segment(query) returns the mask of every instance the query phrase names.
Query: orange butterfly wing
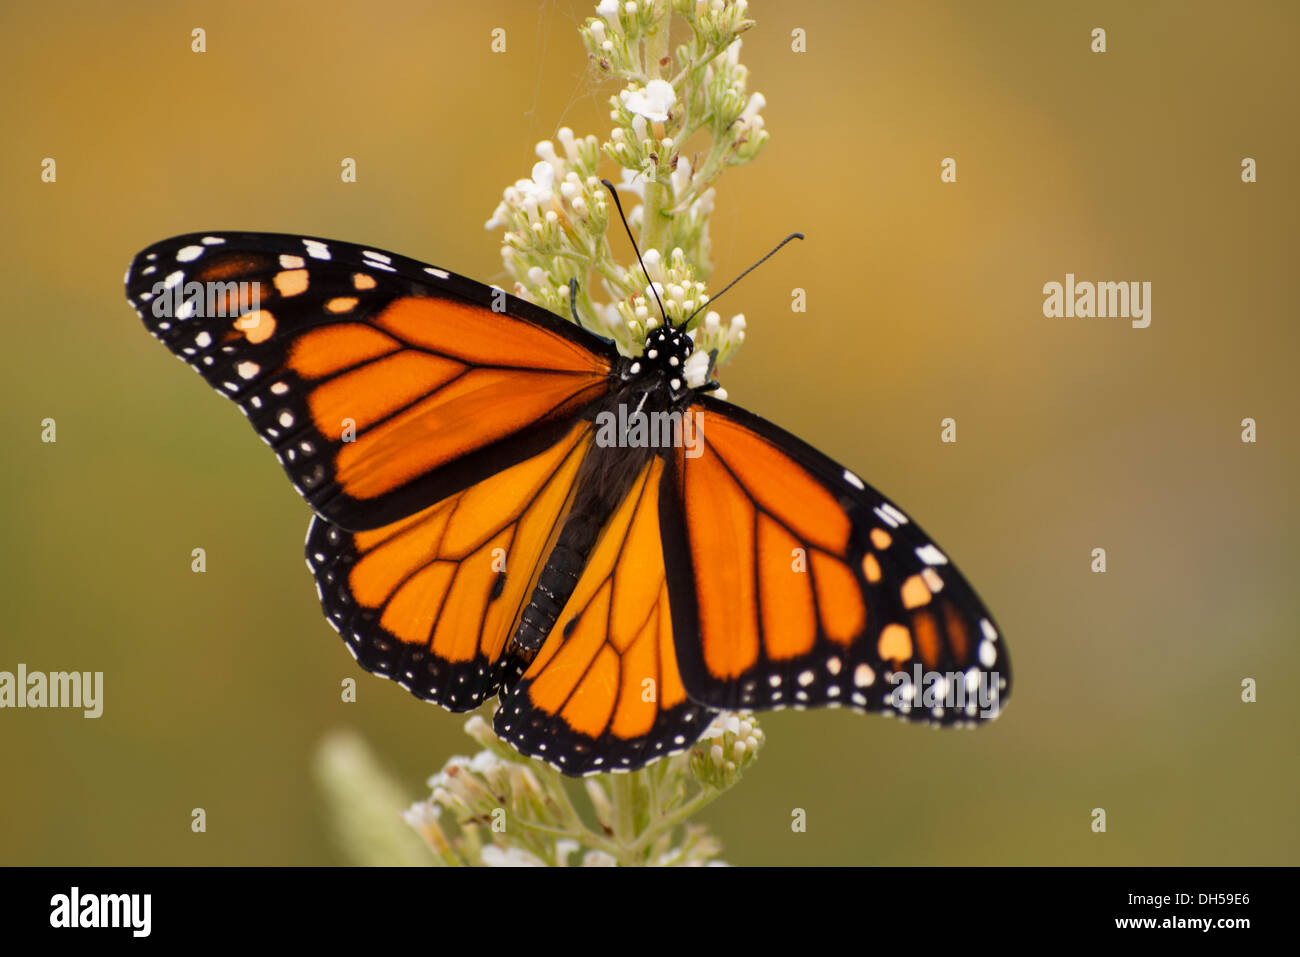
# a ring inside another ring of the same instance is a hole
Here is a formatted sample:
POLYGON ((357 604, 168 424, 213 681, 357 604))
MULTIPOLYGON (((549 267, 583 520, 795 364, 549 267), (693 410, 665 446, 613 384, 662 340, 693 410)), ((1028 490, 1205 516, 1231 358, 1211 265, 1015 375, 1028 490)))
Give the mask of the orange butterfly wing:
POLYGON ((314 517, 307 539, 307 557, 326 616, 364 668, 394 680, 418 696, 454 711, 472 710, 516 674, 509 673, 513 661, 507 646, 571 500, 575 475, 592 442, 590 423, 579 422, 555 445, 406 518, 377 529, 352 533, 314 517))
POLYGON ((702 396, 690 410, 699 416, 700 454, 693 457, 675 449, 671 506, 664 528, 678 665, 690 698, 712 708, 745 709, 838 705, 952 725, 995 716, 1010 692, 1010 663, 991 615, 945 554, 900 510, 848 470, 765 420, 718 400, 702 396))
POLYGON ((626 497, 607 522, 555 626, 520 681, 504 699, 493 724, 498 734, 525 754, 543 759, 571 775, 640 766, 653 758, 685 749, 696 740, 708 724, 713 712, 689 700, 679 672, 673 644, 672 618, 659 525, 664 459, 656 456, 643 468, 626 497))
POLYGON ((197 233, 160 242, 138 255, 127 272, 127 295, 151 332, 218 390, 237 402, 316 512, 341 527, 363 529, 387 525, 552 445, 566 432, 573 415, 609 390, 615 347, 548 312, 480 284, 406 258, 340 242, 271 234, 197 233))

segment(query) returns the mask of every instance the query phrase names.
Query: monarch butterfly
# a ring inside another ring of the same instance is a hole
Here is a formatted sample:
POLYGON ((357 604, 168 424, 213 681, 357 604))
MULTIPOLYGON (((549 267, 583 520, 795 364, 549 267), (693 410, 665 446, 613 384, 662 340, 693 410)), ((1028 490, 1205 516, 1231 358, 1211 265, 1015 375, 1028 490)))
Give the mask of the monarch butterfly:
POLYGON ((493 727, 504 740, 570 775, 630 769, 692 745, 717 711, 840 706, 955 726, 996 714, 1009 693, 1009 663, 993 618, 943 552, 903 512, 852 473, 792 435, 686 381, 692 336, 667 322, 648 332, 641 356, 623 357, 612 342, 505 292, 398 255, 341 242, 279 234, 219 232, 179 235, 137 254, 126 274, 126 295, 153 335, 241 408, 313 510, 305 551, 325 614, 362 666, 451 711, 467 711, 500 694, 493 727), (608 442, 604 425, 629 411, 668 416, 676 438, 693 422, 695 444, 608 442))

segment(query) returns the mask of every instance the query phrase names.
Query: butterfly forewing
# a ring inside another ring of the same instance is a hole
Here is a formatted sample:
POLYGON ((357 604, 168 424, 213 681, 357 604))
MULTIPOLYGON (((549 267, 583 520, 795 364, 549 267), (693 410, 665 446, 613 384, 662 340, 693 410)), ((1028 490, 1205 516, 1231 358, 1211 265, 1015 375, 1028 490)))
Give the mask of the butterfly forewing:
POLYGON ((182 236, 154 245, 136 257, 127 274, 127 295, 151 332, 218 390, 238 403, 264 440, 272 446, 294 484, 320 515, 343 527, 360 529, 389 524, 557 442, 575 413, 608 390, 614 347, 553 315, 486 286, 400 256, 340 242, 271 234, 211 233, 182 236))

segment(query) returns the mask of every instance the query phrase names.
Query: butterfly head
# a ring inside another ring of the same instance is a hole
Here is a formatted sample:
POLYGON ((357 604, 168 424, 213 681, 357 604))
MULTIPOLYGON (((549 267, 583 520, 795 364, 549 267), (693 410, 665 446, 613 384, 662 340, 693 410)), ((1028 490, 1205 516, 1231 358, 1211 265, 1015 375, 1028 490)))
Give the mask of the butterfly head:
POLYGON ((685 369, 687 360, 695 350, 694 341, 683 329, 669 325, 663 325, 651 330, 647 335, 642 354, 631 367, 634 374, 661 376, 675 396, 687 391, 685 369))

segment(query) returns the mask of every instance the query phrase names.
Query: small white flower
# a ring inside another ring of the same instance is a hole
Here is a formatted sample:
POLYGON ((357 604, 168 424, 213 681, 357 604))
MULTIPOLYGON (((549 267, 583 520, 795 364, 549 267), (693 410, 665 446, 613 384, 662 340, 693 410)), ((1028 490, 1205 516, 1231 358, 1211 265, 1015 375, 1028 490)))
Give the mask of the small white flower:
MULTIPOLYGON (((645 178, 636 170, 625 168, 621 170, 621 182, 618 187, 634 194, 644 201, 645 195, 645 178)), ((615 129, 614 133, 621 134, 621 130, 615 129)))
POLYGON ((676 101, 676 94, 670 82, 660 79, 649 81, 644 89, 636 91, 623 90, 620 94, 620 102, 630 112, 653 122, 663 123, 668 119, 668 113, 676 101))
POLYGON ((535 153, 543 160, 554 165, 559 163, 560 161, 552 142, 548 140, 544 140, 537 143, 535 147, 535 153))
POLYGON ((469 770, 475 773, 483 774, 494 768, 498 767, 501 763, 501 759, 493 752, 485 749, 479 752, 469 761, 468 766, 469 770))
MULTIPOLYGON (((507 218, 509 211, 505 203, 501 202, 495 209, 492 217, 485 224, 485 229, 490 230, 501 228, 507 225, 507 218)), ((509 247, 503 247, 502 250, 503 255, 509 254, 509 247)))
POLYGON ((596 7, 596 12, 606 20, 610 27, 616 31, 619 31, 619 3, 615 0, 601 0, 596 7))
MULTIPOLYGON (((675 197, 682 197, 691 184, 692 172, 690 162, 685 156, 679 157, 676 167, 669 176, 675 197)), ((664 148, 669 148, 666 143, 664 148)))
MULTIPOLYGON (((555 169, 551 162, 544 159, 535 164, 531 172, 532 180, 538 188, 537 192, 540 196, 543 192, 549 199, 551 188, 555 178, 555 169)), ((550 143, 544 141, 546 146, 550 147, 550 143)), ((550 151, 553 157, 553 147, 550 151)))
POLYGON ((663 273, 662 259, 659 250, 651 248, 645 251, 642 255, 642 261, 652 279, 661 280, 663 273))
POLYGON ((563 127, 557 131, 557 137, 565 151, 567 159, 571 162, 577 160, 579 156, 577 144, 575 137, 571 129, 567 127, 563 127))
POLYGON ((693 389, 697 389, 704 385, 709 363, 709 357, 706 353, 697 350, 690 355, 683 366, 683 376, 688 387, 693 389))
POLYGON ((495 867, 545 867, 544 862, 528 852, 516 847, 500 848, 495 845, 486 845, 481 852, 481 859, 486 866, 495 867))
POLYGON ((409 825, 417 830, 432 822, 436 823, 442 810, 438 805, 425 801, 413 803, 410 808, 400 813, 403 819, 409 825))

